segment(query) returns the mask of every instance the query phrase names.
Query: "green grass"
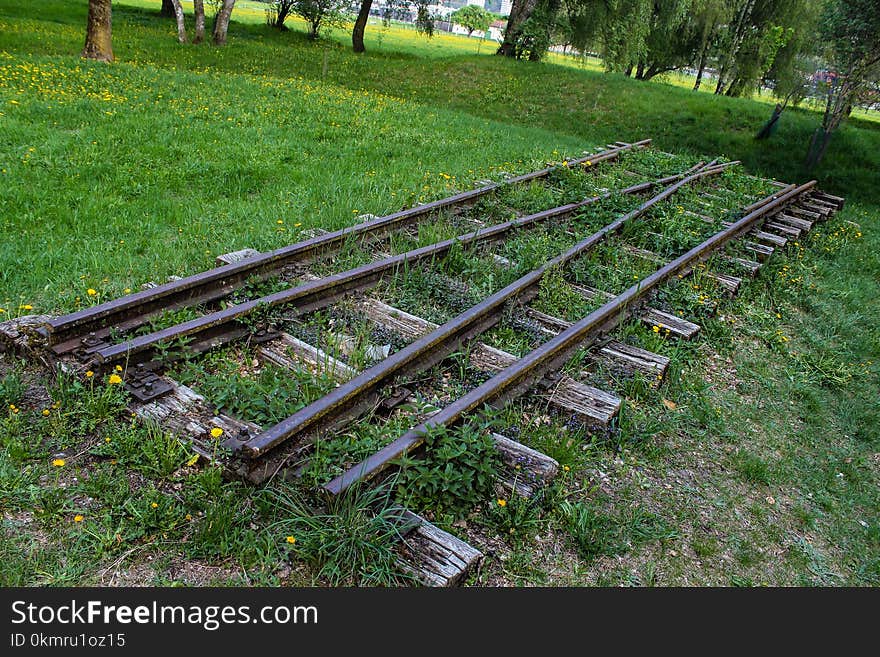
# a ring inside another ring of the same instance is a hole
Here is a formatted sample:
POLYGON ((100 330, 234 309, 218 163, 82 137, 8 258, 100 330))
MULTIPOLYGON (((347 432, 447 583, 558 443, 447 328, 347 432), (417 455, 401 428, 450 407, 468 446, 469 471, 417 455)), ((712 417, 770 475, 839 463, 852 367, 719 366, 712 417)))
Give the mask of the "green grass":
MULTIPOLYGON (((46 1, 36 8, 0 1, 0 317, 70 310, 116 296, 145 282, 210 268, 216 254, 246 247, 268 249, 295 241, 305 229, 348 226, 360 212, 381 214, 467 188, 481 179, 535 168, 611 141, 653 137, 658 148, 685 156, 633 155, 626 164, 643 175, 659 175, 708 155, 741 159, 747 172, 793 182, 815 175, 825 190, 847 196, 846 210, 774 259, 735 301, 683 284, 659 300, 697 316, 704 330, 695 342, 681 343, 630 321, 618 336, 672 358, 669 375, 659 388, 597 369, 595 378, 626 397, 621 415, 607 432, 593 432, 528 400, 508 407, 502 432, 558 459, 565 472, 541 501, 483 507, 471 521, 501 547, 471 583, 747 585, 880 585, 880 406, 880 336, 879 125, 856 118, 837 133, 821 168, 810 174, 799 165, 818 117, 811 109, 788 111, 770 142, 752 140, 770 111, 763 101, 721 98, 665 84, 643 83, 559 60, 536 66, 489 56, 491 44, 442 35, 429 42, 402 27, 369 26, 366 55, 353 56, 343 32, 312 44, 298 23, 286 34, 265 28, 259 8, 248 2, 237 8, 227 48, 178 46, 172 22, 155 17, 156 2, 114 3, 114 48, 119 61, 109 66, 79 60, 87 2, 46 1)), ((401 582, 388 542, 393 527, 361 513, 356 499, 315 519, 310 501, 283 487, 266 492, 223 481, 218 470, 191 465, 192 452, 161 431, 121 418, 122 394, 105 380, 55 382, 5 354, 0 360, 0 501, 3 514, 0 581, 5 584, 265 584, 357 583, 345 562, 366 563, 364 582, 401 582)), ((495 250, 514 263, 506 270, 480 250, 462 249, 445 260, 445 275, 468 281, 468 289, 449 289, 448 279, 413 268, 381 291, 430 319, 443 320, 571 243, 534 229, 495 250)), ((232 412, 269 422, 305 404, 331 382, 235 368, 241 356, 220 351, 206 366, 180 365, 195 386, 232 412)), ((480 205, 474 215, 497 221, 596 191, 593 182, 621 183, 625 178, 610 170, 596 179, 560 173, 544 186, 512 190, 480 205)), ((307 479, 320 483, 387 441, 389 436, 364 426, 330 440, 316 454, 307 479)), ((665 256, 687 247, 703 227, 686 221, 670 203, 629 237, 665 256)), ((558 314, 583 312, 557 275, 541 289, 540 308, 558 314)), ((397 251, 453 234, 461 226, 448 216, 390 244, 397 251)), ((532 336, 506 323, 486 339, 516 353, 532 346, 532 336)), ((573 220, 573 230, 584 235, 627 204, 619 200, 573 220)), ((588 261, 582 275, 623 286, 619 272, 588 261)), ((359 263, 370 254, 354 246, 333 264, 359 263)), ((411 419, 402 410, 388 426, 404 432, 411 419)), ((695 197, 683 192, 678 204, 689 208, 695 197)))

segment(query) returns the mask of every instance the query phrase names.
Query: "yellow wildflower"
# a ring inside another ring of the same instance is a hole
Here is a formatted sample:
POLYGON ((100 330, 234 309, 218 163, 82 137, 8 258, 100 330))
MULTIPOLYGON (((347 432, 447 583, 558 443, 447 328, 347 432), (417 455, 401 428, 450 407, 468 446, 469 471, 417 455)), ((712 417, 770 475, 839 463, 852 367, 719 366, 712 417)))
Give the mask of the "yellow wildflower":
POLYGON ((131 293, 131 288, 125 288, 123 291, 124 294, 128 294, 131 293))
POLYGON ((50 414, 50 410, 48 409, 43 409, 42 411, 42 415, 45 416, 49 416, 50 414))
POLYGON ((52 466, 57 467, 63 467, 66 463, 64 459, 60 458, 57 458, 52 461, 52 466))
POLYGON ((89 296, 93 296, 97 295, 97 291, 95 289, 91 288, 89 288, 88 290, 87 288, 87 293, 89 296))
POLYGON ((278 219, 276 223, 280 225, 284 223, 285 222, 281 219, 278 219))
POLYGON ((78 514, 74 516, 74 522, 76 522, 78 523, 83 521, 84 520, 84 516, 80 514, 78 514))
POLYGON ((116 385, 122 383, 122 378, 118 375, 114 373, 110 376, 108 380, 108 384, 112 385, 116 385))
POLYGON ((211 429, 210 433, 213 438, 218 438, 223 434, 223 430, 219 427, 215 427, 211 429))
POLYGON ((502 507, 502 508, 506 506, 507 505, 507 501, 505 499, 501 498, 500 497, 497 501, 498 506, 502 507))
POLYGON ((19 306, 20 309, 29 311, 33 309, 33 306, 29 304, 24 304, 19 306))
POLYGON ((123 370, 122 366, 120 365, 116 365, 114 369, 118 372, 122 372, 123 370))
POLYGON ((290 544, 295 544, 297 539, 293 536, 287 536, 286 538, 286 542, 290 544))
POLYGON ((659 333, 660 331, 660 327, 657 325, 653 325, 652 327, 652 331, 656 333, 659 333))
POLYGON ((94 376, 94 372, 90 370, 88 370, 85 374, 86 378, 90 378, 94 376))
POLYGON ((194 466, 197 462, 199 458, 199 454, 195 454, 187 460, 186 465, 190 467, 194 466))
POLYGON ((151 508, 154 508, 152 509, 158 508, 158 504, 156 502, 152 502, 151 504, 151 508))

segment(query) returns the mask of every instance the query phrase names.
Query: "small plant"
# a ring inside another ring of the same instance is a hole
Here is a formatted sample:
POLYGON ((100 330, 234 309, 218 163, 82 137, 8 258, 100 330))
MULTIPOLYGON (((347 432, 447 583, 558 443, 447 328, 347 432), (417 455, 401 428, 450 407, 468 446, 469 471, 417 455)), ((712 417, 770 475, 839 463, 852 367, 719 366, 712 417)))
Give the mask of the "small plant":
POLYGON ((22 380, 21 376, 15 372, 9 372, 0 379, 0 408, 7 408, 20 402, 26 390, 26 387, 22 380))
POLYGON ((335 382, 327 375, 316 377, 304 370, 291 371, 267 364, 261 366, 259 370, 243 370, 240 361, 251 362, 252 357, 249 351, 239 354, 232 350, 223 350, 214 353, 211 358, 195 363, 188 363, 174 372, 174 378, 187 385, 195 385, 223 411, 262 425, 274 424, 331 390, 335 382))
POLYGON ((571 321, 576 321, 589 314, 592 304, 570 287, 564 278, 562 267, 554 267, 544 274, 541 280, 538 295, 534 305, 535 309, 550 315, 571 321))
POLYGON ((395 547, 399 544, 404 526, 400 509, 392 503, 393 480, 374 488, 352 487, 338 497, 332 498, 326 513, 317 513, 292 489, 284 485, 266 490, 264 494, 281 519, 270 526, 270 531, 277 536, 278 543, 293 556, 303 559, 314 566, 319 577, 326 579, 331 585, 388 586, 400 585, 411 578, 403 568, 395 547))
POLYGON ((57 487, 34 487, 32 490, 32 499, 34 515, 47 523, 53 523, 58 521, 69 509, 69 502, 66 496, 66 492, 63 488, 57 487))
POLYGON ((581 556, 587 560, 591 560, 600 555, 605 554, 610 555, 623 553, 627 550, 620 540, 620 527, 613 517, 596 511, 584 503, 563 501, 557 508, 563 525, 573 539, 581 556))
POLYGON ((168 477, 181 467, 190 456, 189 451, 177 437, 158 426, 150 424, 145 427, 133 422, 129 426, 107 433, 97 447, 92 450, 93 454, 117 459, 121 463, 148 476, 160 479, 168 477))
POLYGON ((508 498, 497 498, 490 503, 485 515, 485 523, 496 530, 500 535, 506 537, 513 545, 522 545, 533 537, 544 523, 541 514, 542 509, 538 500, 518 495, 512 495, 508 498))
POLYGON ((431 510, 438 516, 463 517, 491 496, 499 462, 499 458, 487 424, 479 425, 468 423, 451 429, 441 426, 430 426, 424 436, 425 452, 423 458, 404 458, 401 464, 401 470, 397 485, 397 498, 405 505, 424 510, 431 510))

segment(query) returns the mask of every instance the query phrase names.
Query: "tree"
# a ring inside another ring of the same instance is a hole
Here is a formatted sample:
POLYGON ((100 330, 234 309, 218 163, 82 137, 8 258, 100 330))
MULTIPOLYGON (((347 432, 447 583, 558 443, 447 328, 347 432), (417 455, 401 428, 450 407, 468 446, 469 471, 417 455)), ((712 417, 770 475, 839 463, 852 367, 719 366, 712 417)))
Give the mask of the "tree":
MULTIPOLYGON (((205 32, 205 19, 204 0, 193 0, 195 28, 193 43, 196 44, 200 43, 204 40, 205 32)), ((182 7, 181 0, 171 0, 177 24, 178 34, 178 41, 181 43, 187 43, 187 38, 185 24, 185 15, 182 7)))
POLYGON ((266 21, 268 26, 281 30, 287 30, 285 23, 293 11, 295 0, 270 0, 267 4, 265 11, 266 15, 266 21))
POLYGON ((487 31, 494 17, 483 8, 475 5, 466 5, 453 12, 450 17, 451 21, 464 27, 467 30, 469 38, 474 31, 487 31))
POLYGON ((796 34, 796 27, 800 22, 800 18, 814 2, 810 0, 728 0, 733 8, 732 19, 721 33, 719 41, 719 73, 715 93, 739 97, 754 87, 772 65, 777 55, 796 34))
POLYGON ((359 11, 354 24, 352 34, 352 39, 353 51, 356 53, 361 53, 365 51, 364 40, 364 33, 372 5, 372 0, 362 0, 359 11))
POLYGON ((642 80, 648 80, 660 74, 678 69, 693 61, 698 44, 696 32, 688 19, 693 0, 654 0, 647 31, 644 35, 644 44, 638 49, 643 53, 636 62, 635 78, 642 80))
POLYGON ((699 36, 698 55, 696 59, 697 73, 693 91, 699 90, 711 50, 717 47, 718 36, 722 26, 730 20, 731 4, 726 0, 694 0, 690 15, 692 27, 699 36))
MULTIPOLYGON (((429 38, 433 36, 434 28, 434 17, 429 10, 429 0, 386 0, 384 8, 383 20, 387 21, 392 17, 410 16, 415 8, 415 25, 418 32, 425 35, 429 38)), ((364 33, 370 13, 373 0, 362 0, 358 14, 355 21, 352 33, 352 44, 354 53, 360 53, 365 51, 364 42, 364 33)), ((346 2, 344 6, 349 6, 346 2)))
POLYGON ((194 45, 204 41, 205 33, 205 17, 204 0, 193 0, 195 23, 195 32, 193 40, 194 45))
POLYGON ((292 11, 305 20, 309 25, 309 38, 318 39, 321 27, 334 26, 341 26, 344 22, 343 10, 348 6, 347 0, 292 0, 292 11))
POLYGON ((175 6, 173 0, 162 0, 162 5, 160 11, 160 16, 171 17, 175 17, 175 6))
POLYGON ((834 69, 825 85, 825 109, 820 127, 813 134, 807 156, 807 166, 811 168, 817 165, 825 154, 832 135, 851 111, 862 95, 871 93, 872 87, 880 77, 880 4, 875 0, 828 0, 820 19, 819 28, 823 42, 828 46, 827 57, 834 69))
POLYGON ((180 0, 171 0, 174 14, 176 20, 178 32, 178 41, 181 43, 187 43, 187 37, 185 25, 185 17, 180 0))
POLYGON ((225 45, 227 40, 228 27, 231 16, 236 0, 223 0, 215 17, 212 40, 215 45, 225 45))
POLYGON ((498 55, 510 57, 518 57, 518 44, 520 41, 524 25, 535 9, 539 0, 513 0, 508 20, 507 28, 505 30, 503 40, 497 51, 498 55))
POLYGON ((102 61, 109 62, 114 60, 112 49, 112 19, 111 0, 89 0, 86 36, 82 57, 102 61))

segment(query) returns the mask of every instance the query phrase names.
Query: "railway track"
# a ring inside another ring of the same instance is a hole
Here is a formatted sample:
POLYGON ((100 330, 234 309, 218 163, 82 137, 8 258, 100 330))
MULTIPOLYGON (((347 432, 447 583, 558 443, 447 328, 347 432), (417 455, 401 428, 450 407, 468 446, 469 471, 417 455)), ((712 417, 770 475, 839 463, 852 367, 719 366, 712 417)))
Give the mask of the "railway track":
MULTIPOLYGON (((711 162, 649 178, 626 158, 651 144, 646 140, 633 144, 619 143, 565 165, 570 175, 595 176, 603 162, 638 180, 561 205, 488 225, 472 216, 473 229, 389 255, 387 238, 409 231, 438 213, 460 214, 503 189, 546 181, 559 169, 547 168, 325 234, 263 254, 252 254, 219 267, 60 317, 23 318, 0 326, 7 344, 71 373, 122 371, 134 414, 180 435, 205 459, 223 467, 229 474, 260 484, 281 473, 300 476, 309 470, 315 450, 356 422, 378 422, 416 401, 379 449, 355 448, 315 481, 331 498, 384 474, 418 451, 430 431, 450 429, 516 397, 531 396, 586 425, 608 426, 622 404, 616 393, 586 384, 569 365, 577 353, 578 369, 603 361, 632 375, 662 380, 669 359, 614 337, 623 322, 638 321, 673 338, 692 339, 701 327, 673 303, 682 290, 701 289, 697 308, 710 314, 720 297, 735 294, 774 252, 841 208, 844 200, 817 191, 814 182, 790 186, 735 174, 737 162, 711 162), (212 401, 168 375, 197 361, 200 353, 239 346, 260 364, 320 377, 333 383, 326 392, 300 401, 295 411, 268 426, 216 409, 212 401), (450 295, 454 303, 429 318, 395 300, 394 290, 415 273, 431 283, 423 295, 434 300, 450 295), (452 397, 432 394, 431 371, 463 354, 478 380, 462 382, 452 397), (309 271, 355 242, 370 251, 370 262, 319 277, 309 271), (464 257, 487 263, 483 277, 444 270, 464 257), (357 341, 336 327, 350 327, 352 315, 369 328, 357 341), (525 346, 516 350, 499 338, 503 331, 526 335, 525 346), (536 234, 550 255, 529 266, 536 234), (553 286, 564 291, 568 304, 548 304, 545 293, 553 286), (192 317, 158 327, 157 320, 183 309, 192 317), (328 316, 335 324, 316 331, 311 318, 328 316), (260 294, 260 283, 283 282, 282 289, 260 294), (259 290, 249 298, 237 297, 245 287, 259 290), (738 189, 728 189, 723 182, 737 176, 738 189), (374 344, 377 335, 389 344, 374 344)), ((408 510, 401 510, 401 553, 411 571, 425 584, 447 585, 458 581, 482 556, 479 551, 408 510)), ((498 489, 528 497, 554 478, 559 466, 554 460, 502 435, 491 435, 504 466, 499 474, 498 489)))

